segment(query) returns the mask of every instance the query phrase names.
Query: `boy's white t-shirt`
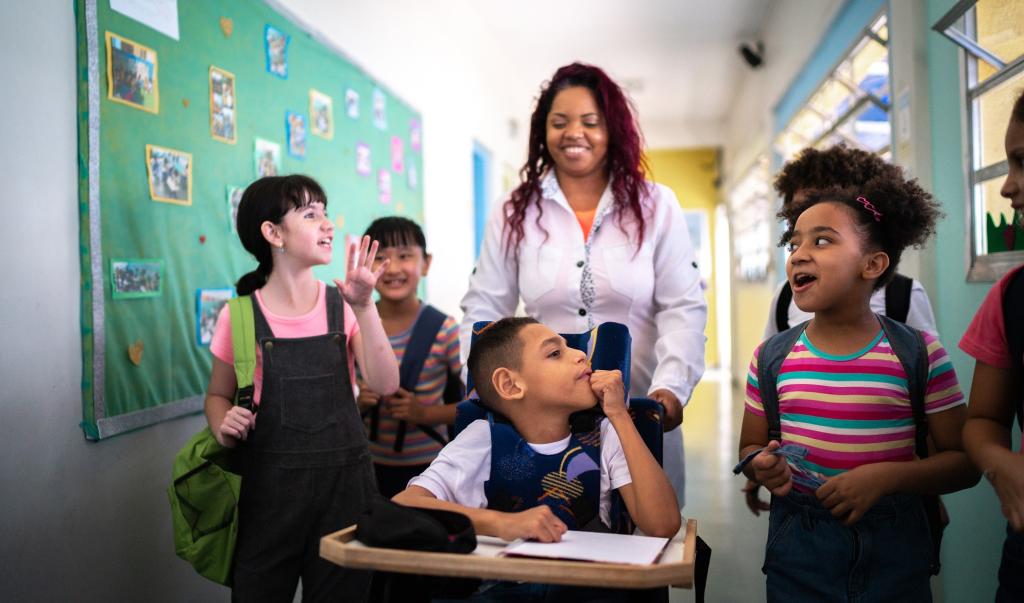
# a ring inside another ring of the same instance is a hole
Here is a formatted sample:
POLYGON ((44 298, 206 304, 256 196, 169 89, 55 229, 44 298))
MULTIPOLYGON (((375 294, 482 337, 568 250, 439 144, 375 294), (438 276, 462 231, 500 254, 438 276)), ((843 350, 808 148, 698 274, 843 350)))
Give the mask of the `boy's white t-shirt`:
MULTIPOLYGON (((437 499, 472 508, 486 508, 488 504, 483 484, 490 478, 491 456, 491 439, 489 423, 485 420, 476 420, 460 432, 458 436, 442 449, 437 457, 424 472, 410 481, 409 486, 418 486, 429 490, 437 499)), ((632 482, 624 453, 617 433, 608 420, 604 418, 601 422, 599 517, 606 526, 610 525, 611 492, 632 482)), ((536 453, 547 455, 557 454, 567 449, 571 436, 556 442, 541 444, 527 443, 536 453)))

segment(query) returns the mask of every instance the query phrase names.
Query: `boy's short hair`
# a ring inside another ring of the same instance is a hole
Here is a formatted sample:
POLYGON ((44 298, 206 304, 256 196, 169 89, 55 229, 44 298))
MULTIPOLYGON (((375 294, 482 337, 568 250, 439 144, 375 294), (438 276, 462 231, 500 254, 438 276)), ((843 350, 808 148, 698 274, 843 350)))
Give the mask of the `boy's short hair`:
POLYGON ((1022 89, 1013 106, 1011 114, 1013 119, 1020 123, 1024 124, 1024 89, 1022 89))
POLYGON ((846 147, 842 143, 823 150, 808 148, 804 149, 793 159, 785 164, 775 179, 774 188, 782 197, 784 205, 789 204, 797 191, 853 187, 877 178, 892 178, 900 172, 899 168, 887 162, 877 155, 860 149, 846 147))
POLYGON ((426 256, 427 250, 425 236, 420 226, 413 221, 403 217, 395 216, 377 218, 369 225, 364 234, 374 240, 379 241, 381 248, 390 247, 419 246, 426 256))
POLYGON ((519 333, 526 325, 539 324, 536 319, 529 317, 507 317, 494 322, 483 329, 472 344, 467 361, 468 370, 480 400, 486 406, 491 407, 498 397, 492 382, 492 374, 499 368, 519 369, 521 365, 523 346, 519 333))

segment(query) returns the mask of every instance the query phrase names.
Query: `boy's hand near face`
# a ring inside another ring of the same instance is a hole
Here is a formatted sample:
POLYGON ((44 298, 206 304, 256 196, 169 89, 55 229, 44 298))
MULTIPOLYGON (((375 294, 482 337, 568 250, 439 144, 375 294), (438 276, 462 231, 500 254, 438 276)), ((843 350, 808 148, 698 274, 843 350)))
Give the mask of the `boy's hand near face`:
POLYGON ((590 380, 590 384, 594 393, 598 398, 605 415, 610 419, 620 416, 628 416, 628 410, 625 403, 625 394, 621 371, 617 370, 610 371, 604 370, 593 371, 590 380))

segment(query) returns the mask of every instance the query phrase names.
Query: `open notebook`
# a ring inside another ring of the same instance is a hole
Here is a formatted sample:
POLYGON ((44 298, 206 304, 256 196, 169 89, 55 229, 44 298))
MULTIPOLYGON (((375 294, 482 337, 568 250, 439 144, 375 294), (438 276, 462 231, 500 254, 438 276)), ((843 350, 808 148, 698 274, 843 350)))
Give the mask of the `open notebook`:
POLYGON ((507 546, 501 555, 507 556, 521 556, 641 565, 649 565, 657 561, 669 539, 653 537, 577 531, 567 531, 558 543, 543 543, 531 541, 514 541, 507 546))

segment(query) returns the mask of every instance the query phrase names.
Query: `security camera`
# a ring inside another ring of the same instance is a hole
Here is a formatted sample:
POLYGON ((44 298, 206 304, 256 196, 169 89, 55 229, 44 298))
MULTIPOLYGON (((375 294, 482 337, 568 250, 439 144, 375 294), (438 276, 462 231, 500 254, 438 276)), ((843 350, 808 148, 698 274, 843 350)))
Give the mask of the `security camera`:
POLYGON ((753 43, 742 43, 738 49, 744 60, 751 69, 755 69, 759 67, 763 64, 764 56, 764 44, 760 40, 753 43))

